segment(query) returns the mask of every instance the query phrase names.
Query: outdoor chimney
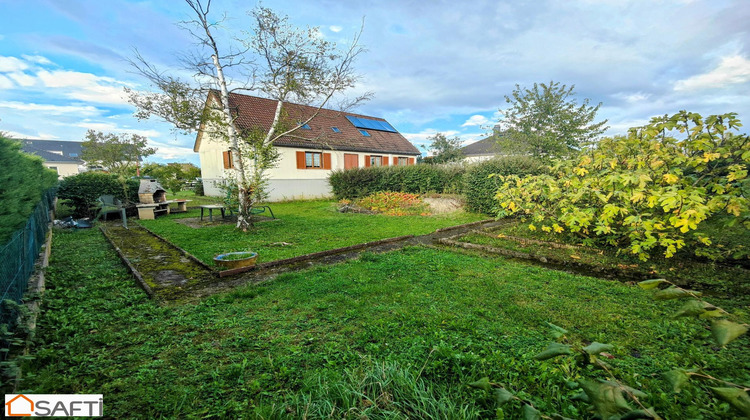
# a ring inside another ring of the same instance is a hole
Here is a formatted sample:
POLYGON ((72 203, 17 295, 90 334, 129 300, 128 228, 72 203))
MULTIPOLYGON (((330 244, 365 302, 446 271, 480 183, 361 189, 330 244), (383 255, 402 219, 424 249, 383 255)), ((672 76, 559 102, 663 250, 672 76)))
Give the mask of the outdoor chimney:
POLYGON ((156 179, 141 179, 138 194, 140 203, 145 204, 149 204, 160 203, 166 201, 166 192, 156 179))

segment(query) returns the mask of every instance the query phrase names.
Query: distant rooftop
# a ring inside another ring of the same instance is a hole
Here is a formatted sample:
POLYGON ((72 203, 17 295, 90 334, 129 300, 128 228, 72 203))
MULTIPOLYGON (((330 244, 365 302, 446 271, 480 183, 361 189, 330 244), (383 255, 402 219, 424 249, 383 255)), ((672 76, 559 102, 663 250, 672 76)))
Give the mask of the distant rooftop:
POLYGON ((481 156, 494 155, 499 153, 500 149, 497 143, 498 139, 497 137, 493 135, 461 148, 463 155, 467 157, 474 156, 481 156))
POLYGON ((48 162, 82 162, 81 156, 82 148, 82 142, 77 141, 44 140, 26 139, 19 139, 22 146, 22 150, 26 153, 36 155, 48 162))

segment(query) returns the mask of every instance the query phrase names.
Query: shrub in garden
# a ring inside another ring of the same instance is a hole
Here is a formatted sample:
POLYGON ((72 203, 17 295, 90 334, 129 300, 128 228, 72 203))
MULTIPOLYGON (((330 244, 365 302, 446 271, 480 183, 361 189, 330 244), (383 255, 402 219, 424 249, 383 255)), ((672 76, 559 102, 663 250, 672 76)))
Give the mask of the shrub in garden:
POLYGON ((363 208, 392 216, 419 215, 425 215, 429 214, 427 207, 423 202, 419 195, 399 192, 378 192, 357 201, 357 205, 363 208))
POLYGON ((489 175, 516 175, 520 176, 541 174, 546 169, 539 161, 529 156, 504 156, 481 162, 468 166, 463 178, 463 192, 465 196, 467 210, 480 213, 493 214, 497 212, 497 202, 494 197, 501 183, 499 178, 489 175))
POLYGON ((5 169, 0 172, 0 242, 4 243, 11 233, 23 226, 46 190, 54 186, 57 182, 57 174, 43 166, 41 158, 21 152, 20 143, 4 137, 0 134, 0 166, 5 169))
POLYGON ((92 209, 96 208, 98 204, 97 200, 100 195, 112 195, 126 202, 138 202, 137 194, 139 186, 139 180, 135 179, 121 180, 117 175, 113 175, 100 172, 85 172, 72 176, 68 177, 61 181, 57 196, 58 198, 68 200, 75 208, 74 217, 90 217, 94 216, 92 209))
POLYGON ((720 259, 732 254, 737 250, 712 247, 712 234, 705 230, 697 231, 704 222, 725 223, 738 229, 750 229, 750 181, 747 176, 750 165, 750 137, 736 133, 741 123, 733 113, 703 118, 698 114, 682 111, 674 115, 654 118, 648 125, 630 130, 627 136, 603 139, 592 149, 581 153, 576 159, 555 162, 550 175, 522 177, 516 175, 500 176, 501 188, 496 195, 500 209, 499 216, 521 214, 531 218, 529 228, 559 233, 567 232, 601 243, 623 248, 645 260, 657 249, 668 258, 685 246, 697 255, 720 259))
POLYGON ((428 192, 443 193, 459 193, 462 186, 462 179, 465 169, 460 165, 411 165, 409 166, 395 166, 360 168, 345 170, 333 171, 329 177, 329 183, 336 199, 354 199, 364 197, 379 191, 395 191, 419 194, 428 192))

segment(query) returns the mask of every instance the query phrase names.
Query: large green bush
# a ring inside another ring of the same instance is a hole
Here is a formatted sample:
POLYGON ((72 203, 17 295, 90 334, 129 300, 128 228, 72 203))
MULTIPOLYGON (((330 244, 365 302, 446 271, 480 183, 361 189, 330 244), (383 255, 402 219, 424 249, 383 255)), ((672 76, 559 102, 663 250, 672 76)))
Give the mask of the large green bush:
POLYGON ((138 202, 137 194, 139 185, 138 179, 128 179, 123 183, 117 175, 108 174, 100 172, 85 172, 65 178, 60 184, 58 192, 58 198, 68 200, 75 208, 74 217, 90 217, 94 216, 94 210, 97 206, 97 200, 100 195, 112 195, 126 202, 138 202))
POLYGON ((468 166, 463 179, 464 183, 463 191, 466 201, 466 209, 478 213, 497 214, 497 203, 495 196, 501 184, 499 178, 491 175, 514 175, 521 176, 542 174, 546 168, 537 160, 528 156, 504 156, 481 162, 468 166))
POLYGON ((736 133, 741 125, 735 114, 714 115, 704 118, 698 114, 682 111, 672 116, 654 118, 649 125, 631 129, 627 136, 604 139, 576 159, 557 162, 551 174, 532 177, 505 176, 500 179, 504 186, 497 193, 501 216, 518 213, 531 217, 529 228, 559 233, 568 233, 590 241, 625 249, 645 260, 658 250, 668 259, 683 247, 698 255, 712 258, 741 257, 748 255, 746 244, 730 248, 717 246, 714 232, 702 228, 707 224, 729 224, 724 227, 739 230, 750 229, 750 177, 750 136, 736 133))
POLYGON ((333 172, 329 177, 329 182, 337 199, 354 199, 364 197, 376 192, 385 191, 416 193, 457 193, 461 192, 462 178, 465 171, 464 167, 460 165, 412 165, 408 166, 398 166, 359 168, 333 172))
POLYGON ((14 231, 22 227, 29 217, 36 205, 40 200, 44 191, 54 186, 57 182, 57 174, 53 171, 43 167, 41 158, 23 153, 19 143, 0 135, 0 165, 3 169, 0 173, 0 243, 4 243, 14 231))

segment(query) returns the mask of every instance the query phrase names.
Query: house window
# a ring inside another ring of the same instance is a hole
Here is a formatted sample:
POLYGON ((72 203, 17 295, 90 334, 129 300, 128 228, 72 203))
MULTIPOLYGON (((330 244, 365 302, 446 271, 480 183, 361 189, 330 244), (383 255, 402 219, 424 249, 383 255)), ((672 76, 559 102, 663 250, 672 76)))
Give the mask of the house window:
POLYGON ((331 127, 332 131, 336 133, 340 133, 341 132, 339 128, 337 127, 331 127))
POLYGON ((230 169, 234 168, 233 161, 232 151, 224 151, 223 154, 223 163, 224 169, 230 169))
POLYGON ((332 160, 331 153, 299 151, 298 151, 296 153, 296 163, 297 169, 321 169, 328 170, 332 169, 332 160))
POLYGON ((322 153, 318 152, 305 152, 305 168, 322 168, 322 153))
POLYGON ((55 172, 59 174, 59 171, 57 167, 53 166, 49 166, 48 168, 55 171, 55 172))
POLYGON ((382 156, 370 156, 370 166, 382 166, 383 162, 382 156))
POLYGON ((394 159, 394 165, 400 166, 404 166, 408 165, 408 158, 406 157, 398 157, 394 159))
POLYGON ((365 130, 359 129, 359 131, 362 135, 366 137, 370 137, 370 134, 365 130))
POLYGON ((302 122, 298 122, 298 126, 299 125, 301 129, 310 130, 311 130, 311 128, 307 123, 303 124, 302 122))

